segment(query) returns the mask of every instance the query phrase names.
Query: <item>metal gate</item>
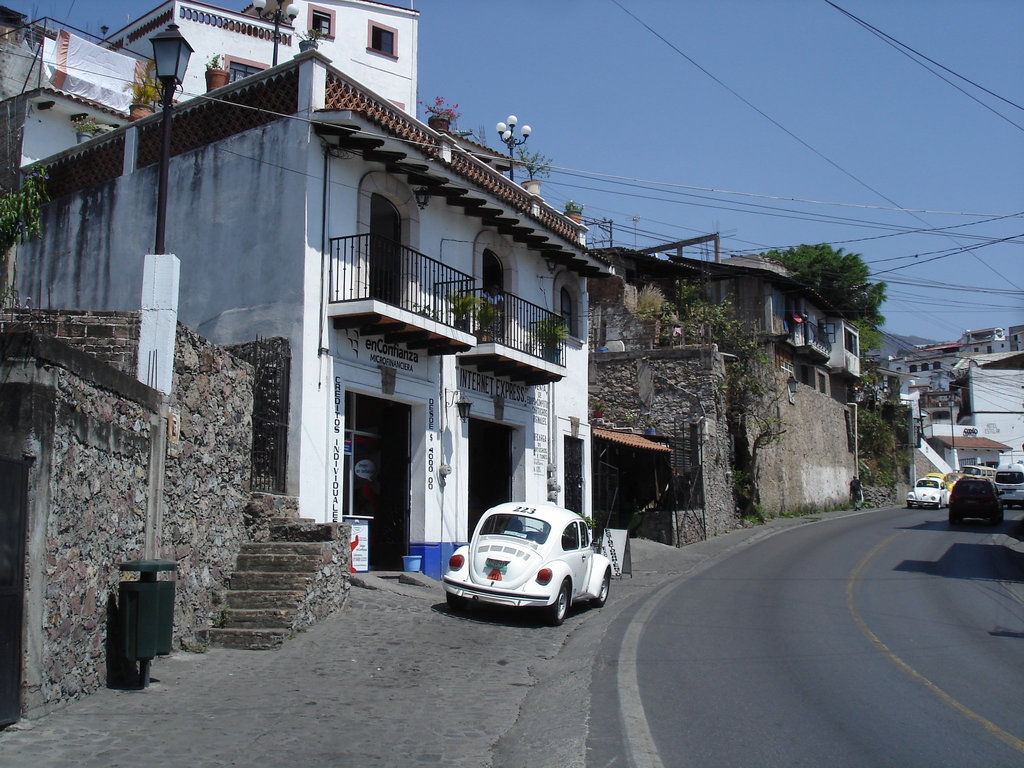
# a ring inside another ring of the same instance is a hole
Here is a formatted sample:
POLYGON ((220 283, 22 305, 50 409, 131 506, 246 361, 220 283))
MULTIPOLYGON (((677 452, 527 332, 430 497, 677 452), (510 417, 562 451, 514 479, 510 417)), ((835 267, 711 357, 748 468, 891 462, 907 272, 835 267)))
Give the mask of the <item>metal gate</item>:
POLYGON ((21 645, 25 574, 24 570, 27 503, 28 466, 27 462, 0 458, 0 727, 14 722, 19 718, 21 679, 21 645))
POLYGON ((254 491, 284 493, 286 488, 290 363, 290 351, 286 340, 280 338, 258 339, 253 342, 229 348, 232 353, 254 366, 253 406, 253 439, 251 459, 251 486, 254 491))
POLYGON ((582 439, 565 436, 564 441, 564 469, 565 491, 565 507, 570 510, 582 515, 584 510, 584 501, 583 486, 584 482, 583 465, 583 447, 584 443, 582 439))

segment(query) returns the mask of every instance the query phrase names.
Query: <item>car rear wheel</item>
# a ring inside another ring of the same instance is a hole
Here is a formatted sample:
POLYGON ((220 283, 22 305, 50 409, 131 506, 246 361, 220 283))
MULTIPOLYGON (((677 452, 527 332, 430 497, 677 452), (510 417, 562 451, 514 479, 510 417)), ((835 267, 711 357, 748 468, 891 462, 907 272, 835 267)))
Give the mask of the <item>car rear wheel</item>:
POLYGON ((466 598, 450 593, 446 593, 446 599, 448 607, 455 612, 464 612, 469 610, 470 606, 470 601, 466 598))
POLYGON ((990 519, 990 525, 998 525, 1003 523, 1004 517, 1002 511, 1001 511, 994 515, 990 519))
POLYGON ((562 582, 556 600, 546 608, 548 623, 553 626, 558 626, 563 623, 567 615, 571 598, 570 588, 570 581, 567 579, 562 582))
POLYGON ((949 524, 952 525, 957 525, 961 523, 961 518, 957 515, 950 511, 948 516, 949 524))
POLYGON ((605 572, 597 598, 592 599, 591 604, 594 608, 599 608, 605 605, 609 596, 610 586, 611 572, 609 567, 605 572))

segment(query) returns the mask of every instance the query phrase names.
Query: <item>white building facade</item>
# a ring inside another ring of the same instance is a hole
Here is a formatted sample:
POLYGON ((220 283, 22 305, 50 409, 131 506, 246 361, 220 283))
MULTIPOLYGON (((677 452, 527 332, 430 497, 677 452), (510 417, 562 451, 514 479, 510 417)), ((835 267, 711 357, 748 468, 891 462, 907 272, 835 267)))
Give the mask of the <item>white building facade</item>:
MULTIPOLYGON (((318 50, 349 76, 409 114, 416 113, 418 11, 371 0, 281 0, 282 17, 277 25, 277 63, 282 64, 299 53, 300 37, 314 28, 324 36, 318 41, 318 50)), ((152 57, 151 36, 174 23, 196 53, 190 61, 182 87, 185 98, 206 92, 205 68, 212 57, 221 56, 221 66, 230 71, 232 81, 265 70, 274 63, 275 20, 261 18, 250 3, 237 12, 200 1, 169 0, 111 35, 104 42, 112 48, 130 51, 144 59, 152 57)), ((268 0, 262 15, 271 15, 277 6, 275 0, 268 0)))
MULTIPOLYGON (((290 349, 286 474, 280 493, 297 497, 301 516, 321 521, 354 520, 369 538, 368 567, 393 568, 407 554, 423 556, 425 573, 438 577, 454 547, 465 541, 482 510, 501 501, 551 499, 589 516, 590 439, 587 411, 587 278, 608 272, 584 249, 584 229, 467 151, 455 136, 435 132, 334 68, 318 53, 310 53, 223 89, 215 105, 198 98, 175 108, 166 245, 180 260, 179 320, 218 344, 235 344, 261 337, 282 337, 290 349), (502 291, 499 313, 483 319, 483 287, 496 283, 502 291), (545 329, 565 323, 569 338, 552 340, 545 329), (458 298, 470 295, 473 312, 461 315, 458 298)), ((159 119, 153 116, 47 160, 53 200, 45 210, 45 238, 19 252, 19 290, 45 308, 137 310, 142 286, 142 263, 153 237, 159 119)), ((183 428, 202 429, 182 413, 183 428)))

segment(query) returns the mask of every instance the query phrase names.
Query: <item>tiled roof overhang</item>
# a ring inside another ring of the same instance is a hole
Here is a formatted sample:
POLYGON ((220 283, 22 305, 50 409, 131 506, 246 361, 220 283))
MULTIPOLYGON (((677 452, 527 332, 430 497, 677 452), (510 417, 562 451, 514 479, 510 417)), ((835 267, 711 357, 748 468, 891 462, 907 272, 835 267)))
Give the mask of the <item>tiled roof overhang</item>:
POLYGON ((592 428, 591 432, 592 438, 599 439, 640 450, 645 450, 663 453, 671 453, 671 448, 666 445, 650 440, 640 435, 626 432, 621 432, 592 428))
POLYGON ((315 127, 319 135, 343 148, 362 152, 365 159, 380 161, 391 171, 406 174, 411 183, 427 187, 434 196, 443 197, 449 205, 463 207, 467 215, 478 217, 486 224, 539 252, 545 257, 585 276, 606 276, 607 268, 603 261, 585 256, 586 248, 580 244, 581 228, 565 216, 546 205, 459 145, 457 138, 431 129, 345 79, 341 74, 329 68, 326 86, 325 109, 315 127), (336 113, 351 113, 352 119, 336 121, 336 113), (381 133, 368 131, 361 121, 376 127, 381 133))
POLYGON ((934 439, 945 446, 963 449, 988 449, 1002 451, 1007 451, 1011 448, 1004 444, 985 437, 978 437, 958 436, 954 438, 949 436, 942 435, 933 437, 934 439))

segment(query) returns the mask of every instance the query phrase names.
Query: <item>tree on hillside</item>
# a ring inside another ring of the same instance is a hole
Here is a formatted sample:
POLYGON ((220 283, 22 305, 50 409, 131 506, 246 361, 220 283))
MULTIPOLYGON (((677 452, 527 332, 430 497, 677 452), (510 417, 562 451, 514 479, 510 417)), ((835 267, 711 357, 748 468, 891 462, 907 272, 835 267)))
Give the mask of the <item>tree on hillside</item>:
POLYGON ((885 319, 880 313, 880 308, 886 297, 886 284, 882 282, 869 282, 870 269, 859 254, 845 253, 842 248, 834 250, 829 244, 809 245, 805 244, 782 251, 772 250, 763 255, 779 261, 788 269, 794 279, 818 292, 831 307, 850 319, 858 326, 862 350, 877 348, 881 342, 880 328, 885 319))
POLYGON ((35 165, 26 177, 20 189, 5 192, 0 197, 0 306, 5 306, 17 297, 15 287, 16 275, 15 246, 39 235, 42 229, 40 214, 41 206, 49 199, 46 190, 47 174, 41 166, 35 165))

